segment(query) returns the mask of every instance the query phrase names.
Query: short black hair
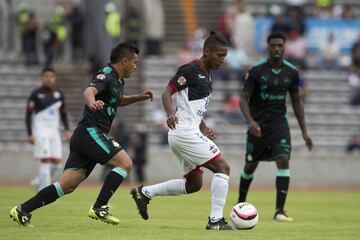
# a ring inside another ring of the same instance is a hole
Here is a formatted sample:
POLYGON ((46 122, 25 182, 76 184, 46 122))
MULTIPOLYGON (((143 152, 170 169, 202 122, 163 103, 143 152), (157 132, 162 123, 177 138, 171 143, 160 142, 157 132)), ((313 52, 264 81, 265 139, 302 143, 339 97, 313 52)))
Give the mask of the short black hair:
POLYGON ((210 35, 205 41, 203 46, 204 50, 206 48, 212 49, 217 45, 224 46, 222 47, 227 47, 228 45, 228 43, 226 39, 220 34, 215 32, 216 31, 212 31, 211 30, 210 35))
POLYGON ((44 74, 46 72, 51 72, 55 74, 56 74, 56 72, 53 68, 49 67, 45 67, 45 69, 44 67, 41 73, 42 74, 44 74))
POLYGON ((132 57, 134 53, 135 54, 139 54, 139 50, 137 47, 135 42, 133 41, 127 41, 118 44, 113 48, 111 52, 110 61, 111 63, 115 63, 122 59, 123 58, 128 57, 132 57))
POLYGON ((267 43, 269 43, 271 39, 281 39, 285 42, 286 42, 286 38, 284 33, 280 32, 272 32, 267 38, 267 43))

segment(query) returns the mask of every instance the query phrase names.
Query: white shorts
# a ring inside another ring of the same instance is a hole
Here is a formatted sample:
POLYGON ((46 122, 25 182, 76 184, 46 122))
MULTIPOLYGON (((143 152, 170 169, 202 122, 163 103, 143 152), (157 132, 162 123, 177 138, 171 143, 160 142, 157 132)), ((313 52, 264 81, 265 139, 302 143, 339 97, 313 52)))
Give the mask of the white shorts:
POLYGON ((200 132, 195 132, 189 134, 189 133, 182 135, 168 135, 169 144, 173 152, 176 156, 182 166, 184 177, 193 171, 202 171, 201 166, 207 162, 217 159, 221 157, 221 153, 215 143, 200 132))
POLYGON ((35 135, 35 142, 34 157, 37 159, 51 159, 55 161, 63 159, 62 158, 62 143, 61 138, 59 133, 54 133, 52 134, 41 134, 35 135))

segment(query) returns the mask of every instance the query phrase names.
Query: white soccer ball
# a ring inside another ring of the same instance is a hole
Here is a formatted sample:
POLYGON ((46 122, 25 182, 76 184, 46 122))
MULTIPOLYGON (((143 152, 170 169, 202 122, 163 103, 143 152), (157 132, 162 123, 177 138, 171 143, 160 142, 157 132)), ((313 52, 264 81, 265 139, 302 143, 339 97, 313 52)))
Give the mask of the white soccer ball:
POLYGON ((251 204, 246 202, 242 202, 237 204, 232 208, 230 215, 230 218, 235 228, 242 230, 249 229, 251 229, 256 226, 257 222, 258 224, 259 215, 256 208, 251 204))

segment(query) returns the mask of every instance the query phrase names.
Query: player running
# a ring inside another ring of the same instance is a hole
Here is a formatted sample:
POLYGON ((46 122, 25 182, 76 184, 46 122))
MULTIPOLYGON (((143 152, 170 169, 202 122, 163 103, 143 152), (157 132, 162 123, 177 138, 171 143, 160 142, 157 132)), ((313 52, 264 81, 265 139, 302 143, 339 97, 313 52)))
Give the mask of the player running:
POLYGON ((290 132, 287 120, 286 99, 287 92, 289 91, 294 112, 302 132, 303 138, 309 150, 313 149, 313 144, 312 140, 308 134, 305 122, 303 105, 300 99, 298 85, 299 81, 298 72, 295 66, 283 59, 284 48, 286 39, 284 35, 280 33, 271 33, 267 39, 268 59, 263 60, 254 65, 246 75, 246 81, 243 89, 241 93, 241 98, 240 102, 242 111, 249 123, 249 129, 247 135, 247 140, 245 164, 244 168, 240 175, 239 197, 237 202, 244 202, 255 171, 258 165, 259 161, 275 161, 278 169, 277 171, 276 186, 277 191, 276 200, 276 211, 274 216, 274 220, 289 222, 294 220, 284 212, 284 207, 288 189, 290 177, 289 162, 291 150, 290 132))
POLYGON ((179 161, 183 169, 184 179, 175 179, 165 182, 149 186, 139 186, 130 190, 133 198, 143 219, 148 220, 147 206, 152 198, 156 196, 164 196, 188 194, 199 191, 202 185, 202 166, 214 172, 211 187, 212 200, 211 207, 211 212, 206 229, 217 230, 234 230, 224 219, 223 211, 228 191, 228 184, 230 167, 221 156, 220 151, 214 142, 211 140, 215 138, 215 132, 206 126, 205 122, 202 120, 206 112, 212 91, 212 85, 210 71, 217 68, 222 64, 227 53, 227 44, 225 39, 212 31, 210 35, 206 40, 204 44, 202 57, 180 67, 175 75, 168 84, 162 95, 163 104, 168 117, 167 124, 170 129, 168 135, 169 145, 179 161), (176 92, 177 103, 176 114, 172 106, 172 95, 176 92))
POLYGON ((120 220, 111 215, 107 205, 109 200, 122 182, 126 178, 132 167, 132 161, 126 152, 122 148, 108 133, 118 107, 149 99, 153 100, 153 92, 148 90, 136 95, 127 96, 123 95, 124 89, 124 79, 130 77, 136 68, 139 50, 132 42, 124 42, 116 45, 111 52, 110 63, 96 74, 83 94, 86 103, 84 108, 83 117, 74 132, 70 142, 70 153, 67 161, 60 181, 48 186, 40 191, 35 196, 23 203, 13 208, 10 212, 10 216, 19 224, 26 227, 30 224, 31 212, 37 209, 53 202, 64 195, 73 192, 81 182, 87 178, 97 163, 104 164, 108 163, 115 167, 112 170, 106 177, 102 188, 96 201, 89 211, 89 217, 101 220, 107 223, 114 224, 118 224, 120 220))

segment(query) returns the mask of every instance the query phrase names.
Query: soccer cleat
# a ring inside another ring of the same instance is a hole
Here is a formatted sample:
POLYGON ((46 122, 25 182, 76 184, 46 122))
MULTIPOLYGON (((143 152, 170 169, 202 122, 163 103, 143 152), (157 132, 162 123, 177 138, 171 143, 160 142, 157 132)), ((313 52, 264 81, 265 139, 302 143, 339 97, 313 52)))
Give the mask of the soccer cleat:
POLYGON ((276 212, 274 216, 274 220, 281 222, 293 222, 294 220, 294 219, 290 217, 286 214, 284 210, 280 210, 276 211, 276 212))
POLYGON ((106 223, 110 224, 117 225, 120 221, 110 213, 109 208, 107 205, 105 205, 98 208, 91 207, 88 213, 89 217, 93 219, 98 220, 98 219, 106 223))
POLYGON ((32 227, 34 226, 30 225, 31 214, 25 213, 27 212, 22 211, 20 206, 16 206, 12 208, 10 212, 10 218, 11 218, 21 226, 28 227, 32 227))
POLYGON ((139 211, 139 213, 144 220, 146 220, 149 218, 147 210, 147 205, 149 204, 150 198, 149 198, 142 193, 142 190, 143 186, 139 186, 135 188, 132 188, 130 192, 136 204, 139 211))
POLYGON ((224 218, 222 218, 216 222, 212 223, 209 216, 208 224, 206 226, 206 230, 235 230, 235 228, 230 225, 226 222, 224 218))

